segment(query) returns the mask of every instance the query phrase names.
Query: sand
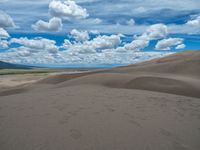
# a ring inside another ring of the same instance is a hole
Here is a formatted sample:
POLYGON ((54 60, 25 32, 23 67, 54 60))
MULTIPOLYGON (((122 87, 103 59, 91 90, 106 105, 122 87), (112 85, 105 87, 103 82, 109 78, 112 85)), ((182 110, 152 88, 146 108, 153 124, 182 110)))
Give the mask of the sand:
POLYGON ((44 79, 40 79, 35 83, 20 85, 6 89, 0 91, 0 150, 135 150, 200 150, 200 83, 200 51, 188 51, 163 58, 125 67, 73 74, 64 74, 51 76, 44 79))
POLYGON ((43 78, 47 76, 40 75, 36 75, 38 76, 30 74, 26 75, 22 74, 24 75, 4 75, 0 76, 0 89, 4 89, 12 87, 15 87, 21 85, 30 83, 34 83, 34 82, 38 81, 38 80, 43 78))

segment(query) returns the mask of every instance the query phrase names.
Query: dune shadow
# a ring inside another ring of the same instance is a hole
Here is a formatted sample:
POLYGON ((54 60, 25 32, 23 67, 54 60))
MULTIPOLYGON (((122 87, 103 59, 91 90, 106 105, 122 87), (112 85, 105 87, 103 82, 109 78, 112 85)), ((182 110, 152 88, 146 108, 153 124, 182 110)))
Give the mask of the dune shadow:
POLYGON ((160 77, 138 77, 132 80, 131 80, 125 84, 120 88, 135 89, 160 92, 173 94, 187 96, 196 97, 200 97, 200 90, 185 82, 177 79, 173 79, 160 77))
POLYGON ((28 89, 24 88, 11 88, 13 89, 9 89, 2 91, 0 91, 0 96, 8 96, 18 94, 20 94, 28 91, 28 89))

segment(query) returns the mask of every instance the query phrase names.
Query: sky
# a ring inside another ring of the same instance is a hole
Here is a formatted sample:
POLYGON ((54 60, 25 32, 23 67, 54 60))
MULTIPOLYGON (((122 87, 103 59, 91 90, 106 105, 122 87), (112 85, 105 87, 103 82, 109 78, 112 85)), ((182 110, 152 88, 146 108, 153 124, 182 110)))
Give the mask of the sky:
POLYGON ((107 66, 125 65, 165 56, 177 52, 187 50, 200 50, 200 0, 107 0, 18 0, 0 0, 0 61, 22 64, 53 66, 96 66, 94 65, 107 66))

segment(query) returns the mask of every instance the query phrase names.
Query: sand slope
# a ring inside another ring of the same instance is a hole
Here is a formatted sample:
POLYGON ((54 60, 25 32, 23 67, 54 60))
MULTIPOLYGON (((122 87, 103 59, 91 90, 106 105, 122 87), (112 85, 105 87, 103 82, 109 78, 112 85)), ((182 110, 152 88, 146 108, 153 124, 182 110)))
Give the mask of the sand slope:
POLYGON ((159 59, 155 59, 151 61, 146 62, 134 65, 131 65, 127 67, 123 67, 115 69, 113 69, 113 70, 121 72, 132 73, 136 71, 144 72, 163 73, 173 74, 185 76, 195 77, 200 78, 200 71, 199 67, 200 63, 200 51, 187 51, 179 53, 178 53, 159 59))
POLYGON ((148 150, 200 150, 200 145, 199 141, 200 137, 200 51, 188 51, 163 58, 125 67, 95 71, 77 74, 65 74, 53 76, 41 80, 34 84, 20 86, 0 91, 0 149, 5 150, 66 150, 148 150))
POLYGON ((68 75, 63 75, 51 77, 40 81, 40 83, 51 84, 58 84, 57 87, 64 87, 74 85, 88 84, 92 84, 111 87, 114 88, 124 88, 145 90, 162 92, 200 98, 200 51, 185 51, 187 52, 178 53, 164 58, 152 60, 153 61, 146 62, 139 64, 126 67, 115 68, 110 70, 103 70, 99 71, 80 74, 68 75))

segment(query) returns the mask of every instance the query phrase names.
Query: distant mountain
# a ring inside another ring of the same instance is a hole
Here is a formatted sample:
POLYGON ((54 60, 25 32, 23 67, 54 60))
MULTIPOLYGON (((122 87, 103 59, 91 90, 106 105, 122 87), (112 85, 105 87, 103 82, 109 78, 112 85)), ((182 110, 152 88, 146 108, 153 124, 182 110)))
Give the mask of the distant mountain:
POLYGON ((0 61, 0 69, 30 69, 31 67, 24 65, 14 64, 0 61))

